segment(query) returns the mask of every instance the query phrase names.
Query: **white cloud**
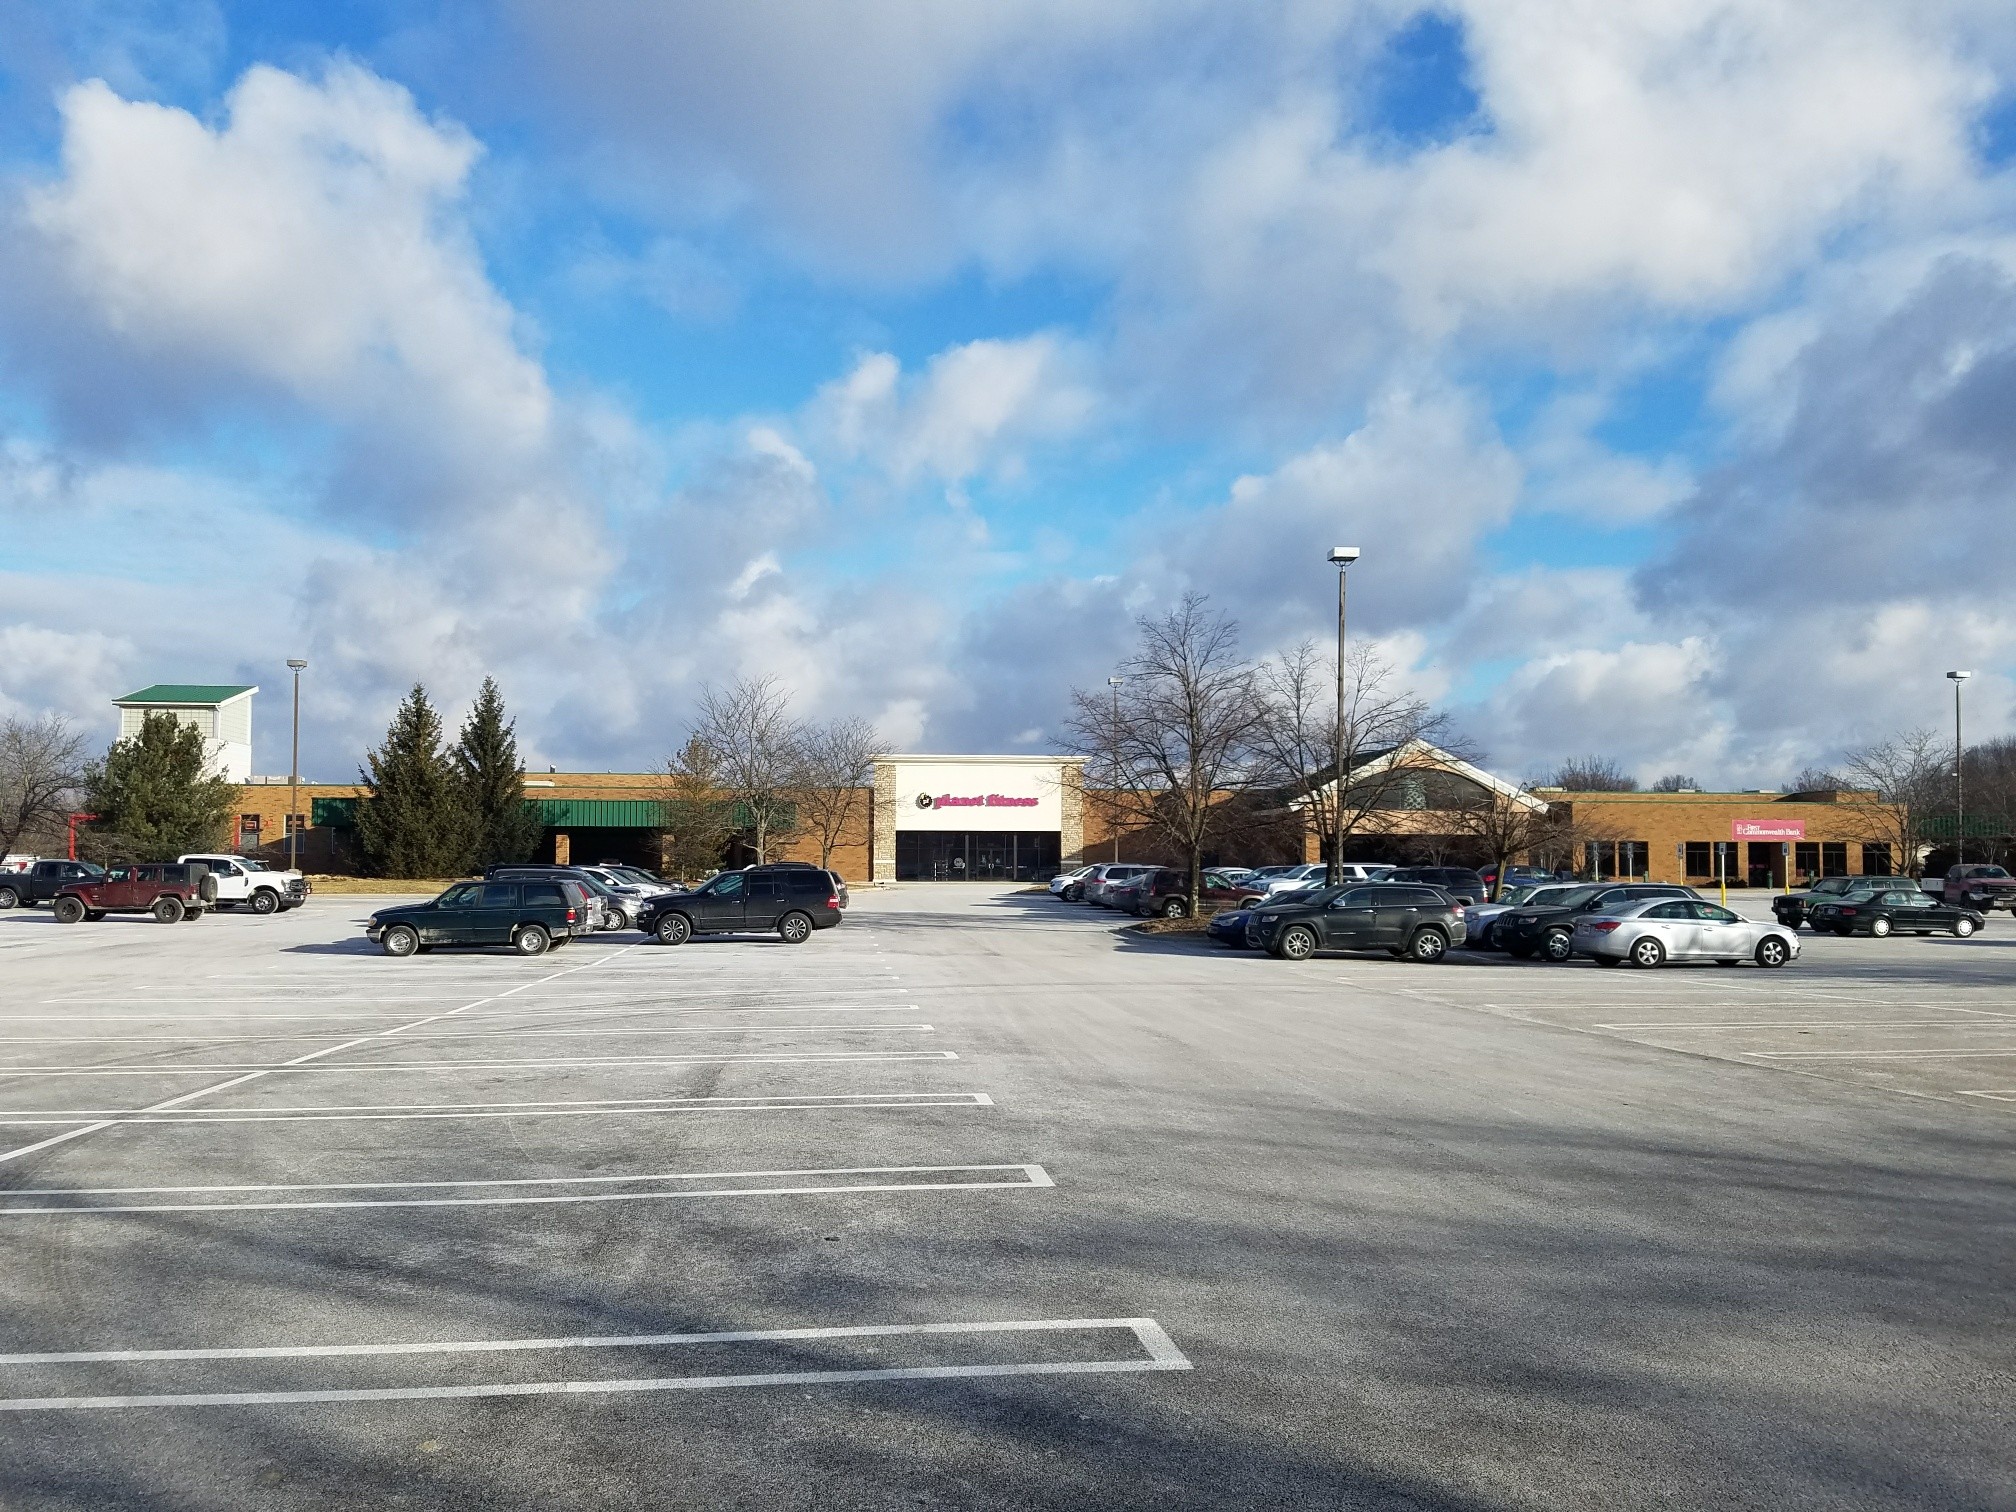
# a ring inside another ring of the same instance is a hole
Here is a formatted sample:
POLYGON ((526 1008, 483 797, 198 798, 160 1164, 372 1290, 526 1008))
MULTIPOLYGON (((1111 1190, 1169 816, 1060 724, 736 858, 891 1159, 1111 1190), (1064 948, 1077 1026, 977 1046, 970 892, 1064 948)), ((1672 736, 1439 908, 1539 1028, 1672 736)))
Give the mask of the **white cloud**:
POLYGON ((866 461, 901 485, 923 478, 951 484, 988 472, 1016 473, 1029 447, 1065 440, 1086 426, 1098 403, 1083 351, 1053 333, 1044 332, 1012 340, 979 339, 934 354, 919 376, 905 383, 899 359, 883 351, 863 354, 848 373, 822 389, 807 418, 811 429, 848 460, 866 461))

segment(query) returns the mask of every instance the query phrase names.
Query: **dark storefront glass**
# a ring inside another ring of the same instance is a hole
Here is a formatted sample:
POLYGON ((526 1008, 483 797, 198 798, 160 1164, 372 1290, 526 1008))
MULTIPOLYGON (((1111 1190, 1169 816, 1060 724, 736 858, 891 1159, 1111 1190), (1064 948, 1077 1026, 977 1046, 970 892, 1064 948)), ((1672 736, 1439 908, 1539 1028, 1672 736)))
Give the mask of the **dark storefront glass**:
POLYGON ((1060 835, 1056 832, 967 832, 899 831, 896 836, 896 880, 928 881, 989 880, 1046 881, 1059 871, 1061 856, 1060 835))

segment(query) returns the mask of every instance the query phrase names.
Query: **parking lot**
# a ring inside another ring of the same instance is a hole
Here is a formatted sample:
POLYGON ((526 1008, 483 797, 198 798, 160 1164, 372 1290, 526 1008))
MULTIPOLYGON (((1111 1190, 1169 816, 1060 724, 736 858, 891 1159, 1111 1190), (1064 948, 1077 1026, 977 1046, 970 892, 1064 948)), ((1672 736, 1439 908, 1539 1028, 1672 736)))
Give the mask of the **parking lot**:
POLYGON ((1026 892, 926 886, 856 892, 848 923, 809 942, 584 940, 535 960, 473 951, 390 961, 360 939, 365 899, 320 899, 284 917, 55 926, 46 911, 0 917, 0 1507, 1435 1507, 1986 1507, 2007 1504, 2016 1060, 2016 933, 2005 921, 1977 940, 1815 940, 1789 969, 1609 971, 1457 956, 1433 968, 1366 956, 1287 963, 1117 928, 1124 920, 1026 892))

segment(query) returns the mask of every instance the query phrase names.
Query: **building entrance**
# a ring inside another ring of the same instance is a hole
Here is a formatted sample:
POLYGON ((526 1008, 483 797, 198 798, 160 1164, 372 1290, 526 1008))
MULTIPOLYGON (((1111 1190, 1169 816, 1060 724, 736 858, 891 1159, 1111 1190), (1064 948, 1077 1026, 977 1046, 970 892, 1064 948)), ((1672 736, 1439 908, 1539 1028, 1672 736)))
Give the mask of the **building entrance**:
POLYGON ((896 881, 1046 881, 1060 869, 1061 847, 1059 832, 898 831, 896 835, 896 881))

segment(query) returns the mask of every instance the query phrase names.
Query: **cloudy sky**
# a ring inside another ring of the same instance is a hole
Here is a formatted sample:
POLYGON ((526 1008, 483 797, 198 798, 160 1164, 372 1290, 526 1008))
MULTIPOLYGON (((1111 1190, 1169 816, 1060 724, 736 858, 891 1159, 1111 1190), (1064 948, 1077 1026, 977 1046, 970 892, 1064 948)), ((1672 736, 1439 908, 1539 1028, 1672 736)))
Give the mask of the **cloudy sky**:
POLYGON ((1332 629, 1331 544, 1359 544, 1352 619, 1509 774, 1531 775, 1583 750, 1725 786, 1766 786, 1858 739, 1950 718, 1946 668, 1972 666, 1971 729, 2016 726, 2016 19, 2005 0, 1237 0, 502 0, 496 4, 0 0, 0 713, 63 712, 109 740, 112 697, 152 680, 260 682, 259 768, 285 771, 285 657, 306 656, 305 772, 341 781, 416 678, 458 712, 486 671, 499 677, 537 763, 594 769, 654 766, 677 739, 701 681, 775 673, 810 713, 862 712, 906 750, 1050 750, 1070 686, 1099 683, 1128 645, 1130 620, 1197 588, 1239 619, 1255 653, 1332 629))

